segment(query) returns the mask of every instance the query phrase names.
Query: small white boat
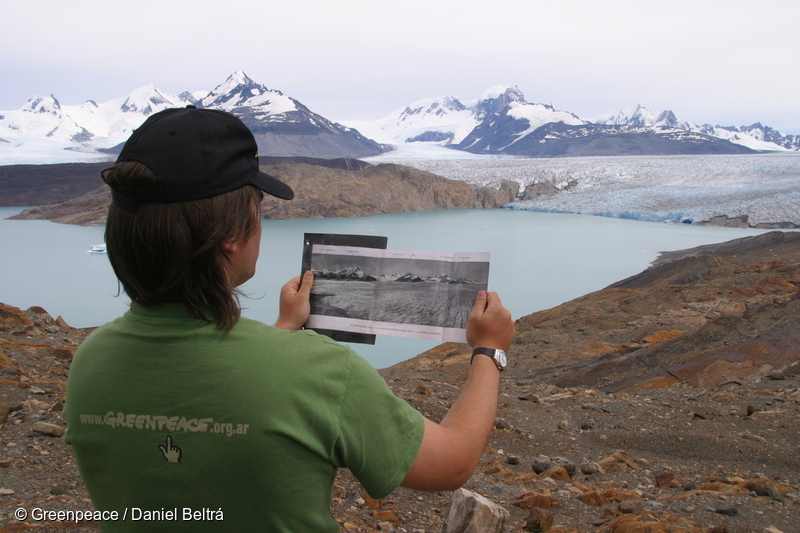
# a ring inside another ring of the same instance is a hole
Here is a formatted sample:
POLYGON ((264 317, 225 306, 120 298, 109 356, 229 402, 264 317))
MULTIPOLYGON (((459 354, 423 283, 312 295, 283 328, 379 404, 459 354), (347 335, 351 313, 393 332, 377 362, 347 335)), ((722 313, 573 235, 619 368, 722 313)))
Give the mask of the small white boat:
POLYGON ((88 251, 87 249, 87 253, 106 253, 106 244, 98 244, 94 245, 90 245, 90 247, 88 251))

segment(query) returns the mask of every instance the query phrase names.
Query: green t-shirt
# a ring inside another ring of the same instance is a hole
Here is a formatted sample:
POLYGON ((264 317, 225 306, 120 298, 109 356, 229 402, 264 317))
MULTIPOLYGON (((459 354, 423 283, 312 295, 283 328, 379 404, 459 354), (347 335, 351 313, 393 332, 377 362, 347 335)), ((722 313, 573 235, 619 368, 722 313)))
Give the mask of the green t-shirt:
POLYGON ((371 496, 380 499, 398 487, 417 454, 423 436, 423 417, 390 390, 377 371, 350 349, 309 331, 286 331, 242 318, 230 333, 222 333, 211 324, 190 317, 181 304, 146 308, 135 305, 124 316, 94 331, 78 350, 71 366, 64 417, 67 423, 66 441, 71 444, 78 466, 96 511, 117 512, 116 520, 101 521, 102 531, 280 531, 309 532, 340 531, 329 510, 332 482, 339 467, 349 468, 371 496))

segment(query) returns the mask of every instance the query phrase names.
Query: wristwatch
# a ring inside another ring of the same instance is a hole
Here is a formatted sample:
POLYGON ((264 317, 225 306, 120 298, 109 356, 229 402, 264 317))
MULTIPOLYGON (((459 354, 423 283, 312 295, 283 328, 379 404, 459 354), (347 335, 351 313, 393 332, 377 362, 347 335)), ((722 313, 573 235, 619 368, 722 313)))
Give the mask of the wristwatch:
POLYGON ((494 360, 495 364, 500 371, 504 371, 508 365, 506 353, 503 350, 480 347, 473 349, 471 363, 475 356, 480 354, 488 356, 494 360))

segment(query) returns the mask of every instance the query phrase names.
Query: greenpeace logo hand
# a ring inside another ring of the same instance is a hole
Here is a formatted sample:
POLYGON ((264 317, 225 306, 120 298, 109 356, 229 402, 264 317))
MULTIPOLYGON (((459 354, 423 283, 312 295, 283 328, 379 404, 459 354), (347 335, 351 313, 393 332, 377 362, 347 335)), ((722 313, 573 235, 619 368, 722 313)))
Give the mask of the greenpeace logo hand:
POLYGON ((180 463, 182 456, 182 449, 174 444, 172 435, 167 435, 165 440, 165 444, 159 446, 160 451, 167 462, 172 463, 180 463))

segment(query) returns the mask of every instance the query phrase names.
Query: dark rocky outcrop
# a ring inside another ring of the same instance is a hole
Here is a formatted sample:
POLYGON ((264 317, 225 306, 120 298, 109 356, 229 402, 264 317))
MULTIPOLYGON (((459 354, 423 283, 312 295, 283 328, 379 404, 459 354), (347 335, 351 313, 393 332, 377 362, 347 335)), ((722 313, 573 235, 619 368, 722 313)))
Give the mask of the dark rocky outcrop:
MULTIPOLYGON (((103 184, 100 173, 105 168, 114 163, 111 157, 108 161, 93 163, 67 163, 36 165, 12 165, 0 166, 0 206, 40 206, 61 203, 96 190, 103 184)), ((367 162, 351 158, 322 159, 302 156, 282 157, 261 155, 260 160, 261 165, 274 165, 282 163, 301 163, 331 168, 358 170, 372 166, 367 162)))
POLYGON ((40 219, 51 220, 58 223, 92 226, 100 226, 105 224, 109 204, 111 200, 110 190, 104 183, 101 187, 83 195, 57 204, 41 206, 27 209, 18 214, 8 218, 16 220, 27 220, 40 219))
POLYGON ((0 166, 0 206, 17 206, 48 205, 57 203, 80 196, 96 189, 101 185, 100 171, 112 163, 112 161, 97 163, 81 163, 38 165, 16 165, 0 166))
POLYGON ((295 199, 289 202, 279 201, 273 198, 266 198, 262 206, 266 218, 275 219, 364 216, 387 213, 449 209, 497 208, 511 202, 518 194, 518 185, 508 182, 499 190, 471 185, 401 165, 385 164, 369 167, 357 172, 306 165, 288 165, 282 164, 262 168, 267 172, 274 175, 292 186, 295 192, 295 199))
MULTIPOLYGON (((265 218, 274 219, 364 216, 388 213, 449 209, 497 208, 509 203, 516 197, 519 187, 516 183, 506 182, 499 190, 475 186, 456 180, 451 180, 406 166, 385 164, 376 166, 354 159, 317 160, 310 158, 291 158, 289 164, 280 158, 267 158, 277 164, 262 165, 262 169, 291 185, 295 192, 295 199, 287 202, 270 197, 265 198, 262 208, 265 218)), ((110 190, 104 185, 98 189, 59 204, 27 209, 12 219, 50 219, 56 222, 87 225, 103 225, 110 200, 110 190)))

